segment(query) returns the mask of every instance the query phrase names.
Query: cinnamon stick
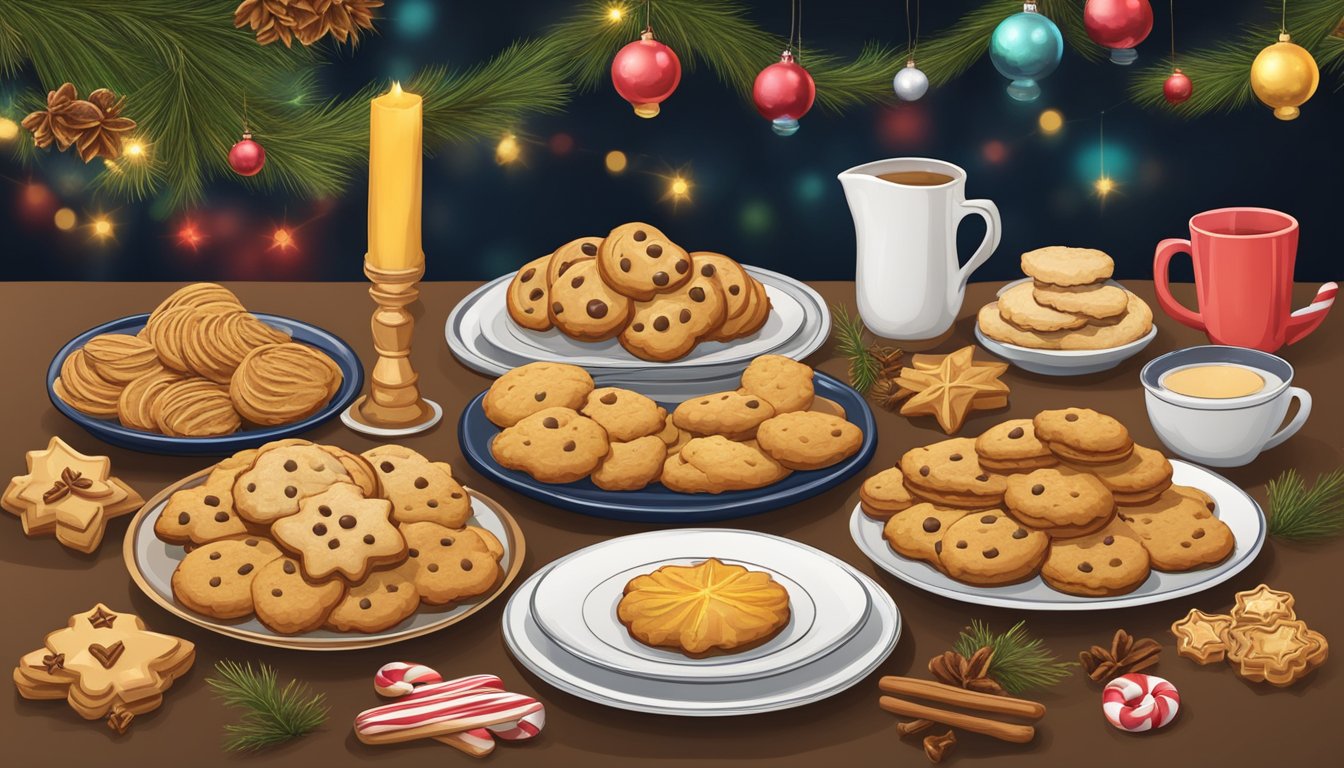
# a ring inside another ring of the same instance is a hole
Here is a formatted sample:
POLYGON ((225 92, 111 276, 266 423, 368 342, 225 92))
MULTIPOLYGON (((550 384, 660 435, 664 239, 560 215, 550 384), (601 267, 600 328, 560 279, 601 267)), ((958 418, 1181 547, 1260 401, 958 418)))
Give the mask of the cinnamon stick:
POLYGON ((951 705, 988 713, 1014 716, 1036 721, 1045 716, 1046 709, 1043 704, 1027 700, 978 692, 947 685, 935 681, 895 676, 885 676, 879 680, 879 688, 884 693, 927 699, 940 704, 951 705))
POLYGON ((1034 738, 1035 730, 1033 726, 1009 723, 967 714, 942 710, 889 696, 883 696, 878 700, 882 709, 899 716, 930 720, 945 725, 1012 743, 1028 743, 1034 738))

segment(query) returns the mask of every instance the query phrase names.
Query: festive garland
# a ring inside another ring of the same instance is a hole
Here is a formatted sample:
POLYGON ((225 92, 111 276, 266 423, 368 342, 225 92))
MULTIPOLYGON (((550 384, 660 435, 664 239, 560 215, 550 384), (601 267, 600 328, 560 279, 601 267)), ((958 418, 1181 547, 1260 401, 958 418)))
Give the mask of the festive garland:
MULTIPOLYGON (((266 172, 244 182, 312 197, 337 194, 367 160, 368 100, 387 86, 379 82, 340 100, 327 100, 316 87, 322 53, 304 46, 258 45, 254 29, 233 27, 237 0, 63 0, 59 3, 0 0, 0 78, 14 78, 28 66, 45 88, 26 91, 0 107, 0 116, 17 118, 43 108, 47 92, 68 81, 82 91, 109 89, 126 99, 123 114, 139 123, 135 144, 148 150, 134 157, 110 161, 97 183, 119 198, 158 196, 163 209, 175 209, 201 200, 209 180, 230 174, 226 154, 246 122, 263 141, 271 161, 266 172)), ((608 77, 612 56, 644 28, 643 3, 589 0, 539 38, 518 42, 482 65, 463 72, 433 66, 412 77, 405 87, 424 96, 424 131, 427 146, 501 135, 529 114, 561 109, 574 89, 594 88, 608 77)), ((786 40, 752 23, 742 0, 656 0, 652 19, 659 39, 677 51, 690 71, 705 65, 739 93, 748 94, 760 68, 778 59, 786 40)), ((906 47, 869 42, 853 60, 799 45, 798 57, 815 79, 817 104, 830 111, 893 100, 891 78, 907 59, 906 47)), ((992 30, 1006 17, 1022 9, 1020 0, 988 0, 965 13, 949 30, 918 43, 919 64, 934 86, 952 80, 985 55, 992 30)), ((1273 39, 1262 34, 1214 51, 1190 54, 1179 61, 1199 85, 1178 114, 1236 108, 1251 100, 1245 74, 1255 46, 1273 39)), ((1326 71, 1344 69, 1344 0, 1295 0, 1288 20, 1298 42, 1308 48, 1326 71)), ((1070 46, 1088 60, 1101 60, 1104 51, 1087 37, 1077 0, 1040 0, 1040 11, 1058 24, 1070 46)), ((1157 103, 1166 64, 1145 69, 1136 79, 1131 94, 1140 103, 1157 103)), ((29 162, 35 157, 33 142, 17 142, 19 156, 29 162)), ((319 30, 339 38, 343 29, 326 26, 319 30)))

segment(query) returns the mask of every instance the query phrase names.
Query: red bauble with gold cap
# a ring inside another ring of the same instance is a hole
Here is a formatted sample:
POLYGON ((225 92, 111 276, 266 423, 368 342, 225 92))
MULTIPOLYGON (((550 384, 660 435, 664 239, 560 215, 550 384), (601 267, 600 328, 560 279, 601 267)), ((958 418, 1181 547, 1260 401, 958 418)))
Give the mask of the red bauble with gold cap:
POLYGON ((681 75, 681 65, 676 53, 667 45, 655 39, 652 28, 648 26, 639 39, 624 46, 613 59, 611 73, 613 84, 619 95, 633 106, 636 115, 647 119, 659 115, 660 104, 674 92, 679 83, 681 75))

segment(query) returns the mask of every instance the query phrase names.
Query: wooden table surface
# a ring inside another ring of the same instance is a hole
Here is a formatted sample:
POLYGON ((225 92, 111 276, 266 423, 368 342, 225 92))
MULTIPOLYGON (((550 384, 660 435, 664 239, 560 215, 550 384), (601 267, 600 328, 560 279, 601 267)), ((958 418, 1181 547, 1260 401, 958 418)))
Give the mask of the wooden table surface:
MULTIPOLYGON (((927 675, 925 664, 975 618, 1003 631, 1019 618, 1057 654, 1068 659, 1122 627, 1163 644, 1162 662, 1151 671, 1170 679, 1183 694, 1179 718, 1162 732, 1130 736, 1114 729, 1102 718, 1099 687, 1080 673, 1036 697, 1050 708, 1033 743, 1015 746, 965 734, 950 762, 957 765, 1068 766, 1323 764, 1344 755, 1344 731, 1335 720, 1344 702, 1343 660, 1329 661, 1310 678, 1287 690, 1243 682, 1224 664, 1201 667, 1176 655, 1168 626, 1191 608, 1226 612, 1234 592, 1263 582, 1296 594, 1298 615, 1333 641, 1344 643, 1344 615, 1338 593, 1344 540, 1299 545, 1270 539, 1254 564, 1230 582, 1193 596, 1147 607, 1088 613, 1027 613, 957 602, 923 592, 887 576, 863 556, 848 536, 847 521, 863 477, 893 464, 906 449, 943 438, 929 418, 914 421, 876 408, 880 435, 876 457, 865 472, 827 493, 793 506, 724 524, 790 537, 830 552, 875 578, 893 596, 906 622, 897 649, 869 679, 824 702, 784 712, 736 718, 684 719, 618 711, 558 692, 527 672, 507 654, 498 628, 504 599, 459 625, 393 647, 331 654, 279 650, 228 639, 167 615, 138 590, 124 569, 120 544, 129 516, 112 522, 100 551, 87 556, 64 549, 52 537, 27 539, 12 516, 0 524, 0 583, 8 596, 0 658, 16 660, 74 614, 98 602, 139 615, 154 629, 194 640, 198 651, 195 668, 168 691, 162 709, 137 719, 129 734, 117 738, 103 723, 82 721, 63 702, 28 702, 11 691, 0 721, 0 740, 13 766, 146 766, 175 761, 196 765, 467 765, 471 759, 430 741, 371 748, 355 740, 350 725, 356 712, 380 702, 370 686, 374 670, 389 660, 425 662, 450 676, 494 672, 513 689, 538 696, 549 709, 545 732, 531 743, 500 746, 489 760, 499 766, 623 767, 640 765, 877 766, 927 764, 916 742, 898 740, 894 717, 878 710, 876 679, 885 674, 927 675), (263 662, 327 695, 332 714, 321 730, 259 755, 230 756, 219 749, 223 725, 238 716, 215 700, 204 682, 219 659, 263 662)), ((111 456, 115 472, 148 498, 172 482, 206 466, 208 459, 140 454, 105 445, 60 415, 48 402, 43 377, 52 355, 69 337, 110 319, 149 310, 173 288, 167 284, 10 283, 0 285, 0 326, 5 329, 0 415, 0 459, 9 474, 22 474, 25 453, 58 434, 79 450, 111 456)), ((521 579, 558 557, 607 538, 650 530, 655 526, 599 520, 555 509, 485 482, 464 463, 455 438, 457 414, 490 380, 461 366, 448 351, 442 331, 448 312, 475 284, 425 283, 414 358, 425 394, 445 406, 446 418, 435 430, 404 442, 426 455, 450 462, 459 476, 504 503, 519 520, 529 544, 521 579)), ((1344 449, 1343 320, 1338 312, 1313 335, 1282 353, 1296 368, 1296 384, 1314 392, 1314 412, 1301 433, 1250 465, 1223 473, 1263 503, 1266 482, 1291 467, 1309 478, 1339 466, 1344 449)), ((1140 443, 1159 446, 1145 414, 1138 374, 1144 361, 1173 349, 1204 343, 1203 337, 1158 313, 1159 335, 1143 353, 1110 372, 1061 380, 1010 370, 1011 407, 972 416, 962 433, 972 436, 1003 419, 1068 405, 1092 407, 1122 419, 1140 443)), ((351 342, 368 363, 372 355, 366 284, 230 284, 249 308, 314 322, 351 342)), ((944 353, 971 342, 973 315, 998 284, 974 284, 951 336, 926 347, 944 353)), ((376 443, 332 422, 304 436, 361 452, 376 443)), ((827 346, 808 362, 843 379, 846 363, 827 346)), ((853 304, 853 283, 816 283, 827 300, 853 304)), ((1156 308, 1150 282, 1129 284, 1156 308)), ((1305 306, 1316 286, 1298 286, 1297 306, 1305 306)), ((1177 294, 1192 302, 1191 286, 1179 286, 1177 294)))

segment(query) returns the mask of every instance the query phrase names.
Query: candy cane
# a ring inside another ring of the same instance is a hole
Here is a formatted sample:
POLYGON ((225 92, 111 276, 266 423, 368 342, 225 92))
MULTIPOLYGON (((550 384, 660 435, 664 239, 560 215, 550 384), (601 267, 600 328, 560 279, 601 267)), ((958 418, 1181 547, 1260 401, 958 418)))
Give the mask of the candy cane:
POLYGON ((1173 720, 1179 709, 1180 698, 1177 689, 1166 680, 1157 676, 1141 674, 1126 674, 1110 681, 1103 690, 1103 711, 1108 721, 1117 728, 1129 732, 1140 732, 1162 728, 1173 720))
POLYGON ((431 737, 474 756, 483 756, 493 750, 495 738, 507 740, 524 740, 534 737, 545 727, 545 708, 530 698, 505 693, 501 679, 492 675, 478 675, 445 681, 437 671, 424 665, 404 662, 392 662, 379 669, 375 676, 375 690, 385 696, 397 698, 399 702, 365 711, 356 719, 356 732, 360 733, 362 719, 365 731, 372 739, 380 726, 374 720, 388 727, 387 734, 395 730, 428 729, 435 731, 431 737), (411 718, 410 712, 446 714, 455 712, 459 715, 466 710, 459 707, 456 711, 448 702, 467 695, 493 693, 512 698, 501 698, 496 701, 513 701, 521 705, 516 719, 493 720, 481 727, 452 732, 425 720, 390 725, 399 713, 405 718, 411 718))
POLYGON ((398 697, 412 692, 417 685, 442 682, 443 678, 437 671, 422 665, 403 662, 393 662, 384 665, 375 673, 374 687, 376 692, 386 697, 398 697))
POLYGON ((355 734, 362 742, 372 744, 404 741, 417 738, 434 737, 479 728, 504 724, 512 730, 512 724, 526 719, 535 722, 535 716, 544 710, 543 704, 528 696, 500 691, 479 691, 460 694, 429 695, 368 710, 355 717, 355 734))
POLYGON ((1306 315, 1322 314, 1329 310, 1334 302, 1338 289, 1338 284, 1334 282, 1327 282, 1320 287, 1311 304, 1291 313, 1294 318, 1306 315))

